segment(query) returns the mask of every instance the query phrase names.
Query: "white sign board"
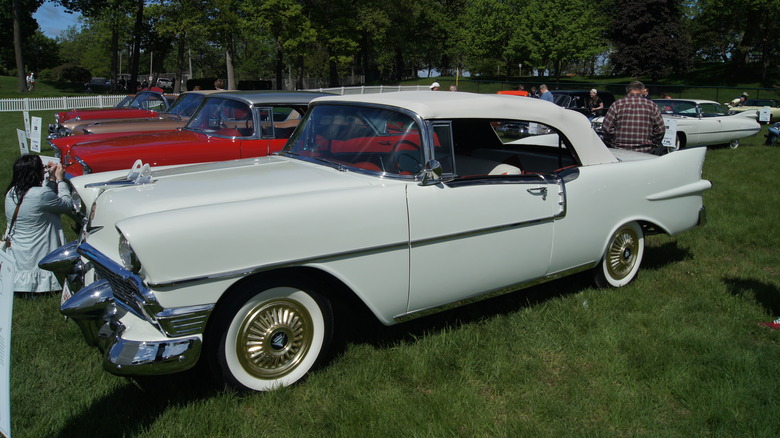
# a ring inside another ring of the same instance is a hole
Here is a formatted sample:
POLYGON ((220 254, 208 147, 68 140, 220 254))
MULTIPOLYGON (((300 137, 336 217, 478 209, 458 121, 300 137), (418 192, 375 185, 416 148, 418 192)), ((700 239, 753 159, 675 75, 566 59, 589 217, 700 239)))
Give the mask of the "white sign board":
POLYGON ((11 325, 14 287, 15 267, 13 258, 6 251, 0 251, 0 434, 6 437, 11 438, 10 401, 10 360, 11 338, 11 325))
POLYGON ((675 147, 677 131, 677 120, 675 119, 664 118, 666 130, 664 137, 662 141, 662 145, 669 148, 673 148, 675 147))
POLYGON ((24 130, 18 129, 17 130, 18 142, 20 150, 21 155, 25 155, 29 153, 29 150, 27 144, 27 137, 24 130))
POLYGON ((31 120, 32 121, 31 136, 27 134, 31 141, 30 145, 30 149, 34 152, 41 153, 41 133, 42 117, 32 117, 31 120))
POLYGON ((758 112, 758 118, 759 122, 764 122, 769 123, 770 121, 771 115, 771 111, 769 106, 761 108, 758 112))
POLYGON ((31 128, 29 112, 27 111, 23 111, 23 115, 25 128, 25 132, 28 138, 29 137, 30 137, 31 128))

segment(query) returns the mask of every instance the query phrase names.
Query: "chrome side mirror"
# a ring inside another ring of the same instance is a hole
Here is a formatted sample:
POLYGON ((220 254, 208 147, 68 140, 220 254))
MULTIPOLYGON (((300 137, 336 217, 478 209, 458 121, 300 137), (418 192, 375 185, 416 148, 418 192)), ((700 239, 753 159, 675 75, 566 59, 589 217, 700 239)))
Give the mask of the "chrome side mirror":
POLYGON ((422 180, 421 185, 425 186, 439 184, 442 180, 442 175, 443 171, 442 166, 440 162, 436 160, 431 160, 426 163, 425 167, 422 172, 422 180))

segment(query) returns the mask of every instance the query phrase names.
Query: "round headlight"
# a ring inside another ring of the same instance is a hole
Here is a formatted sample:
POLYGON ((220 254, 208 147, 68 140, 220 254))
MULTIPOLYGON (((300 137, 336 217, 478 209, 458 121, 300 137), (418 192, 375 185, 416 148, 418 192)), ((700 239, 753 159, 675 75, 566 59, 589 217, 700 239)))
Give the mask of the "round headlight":
POLYGON ((120 234, 119 246, 118 250, 120 258, 124 267, 132 272, 136 274, 140 272, 141 264, 136 255, 129 242, 123 234, 120 234))

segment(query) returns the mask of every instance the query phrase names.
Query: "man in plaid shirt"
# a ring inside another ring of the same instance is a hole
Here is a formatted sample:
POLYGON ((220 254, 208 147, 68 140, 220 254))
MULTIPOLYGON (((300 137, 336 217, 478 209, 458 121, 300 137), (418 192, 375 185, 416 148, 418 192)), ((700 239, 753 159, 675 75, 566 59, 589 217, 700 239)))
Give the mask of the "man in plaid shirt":
POLYGON ((627 95, 611 105, 603 121, 602 128, 605 135, 605 141, 613 147, 643 152, 649 152, 655 146, 660 145, 665 133, 665 125, 658 106, 651 100, 643 97, 644 85, 638 81, 633 81, 627 85, 627 95))

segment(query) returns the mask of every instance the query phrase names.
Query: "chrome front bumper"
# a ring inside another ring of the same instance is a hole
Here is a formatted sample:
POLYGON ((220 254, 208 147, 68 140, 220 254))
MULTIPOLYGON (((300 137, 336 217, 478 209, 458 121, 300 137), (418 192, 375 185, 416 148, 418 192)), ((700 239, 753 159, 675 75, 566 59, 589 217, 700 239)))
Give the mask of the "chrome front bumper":
MULTIPOLYGON (((116 272, 115 278, 97 278, 90 284, 83 287, 85 274, 91 270, 99 263, 98 276, 111 277, 115 271, 124 271, 121 267, 97 257, 93 248, 86 244, 79 245, 74 241, 47 255, 39 264, 41 268, 53 271, 62 279, 64 299, 60 311, 78 325, 87 343, 98 348, 103 354, 103 368, 110 372, 119 375, 154 375, 175 373, 192 368, 198 361, 202 347, 202 331, 214 305, 198 306, 163 310, 156 302, 151 303, 154 313, 149 312, 149 300, 135 302, 135 294, 128 295, 127 284, 142 284, 138 278, 128 281, 128 272, 116 272), (113 285, 125 284, 123 293, 116 293, 113 285), (80 255, 86 255, 88 260, 85 264, 80 255)), ((137 291, 148 298, 149 291, 137 291)))

